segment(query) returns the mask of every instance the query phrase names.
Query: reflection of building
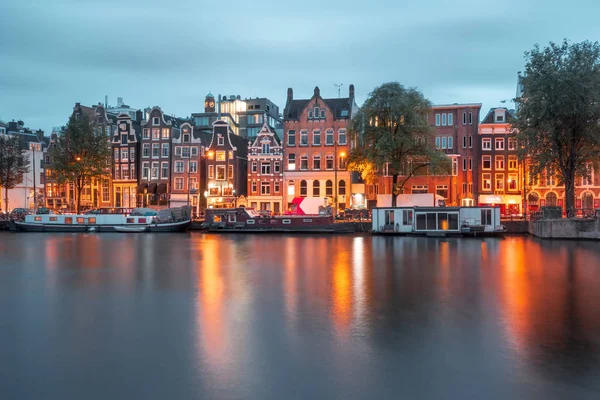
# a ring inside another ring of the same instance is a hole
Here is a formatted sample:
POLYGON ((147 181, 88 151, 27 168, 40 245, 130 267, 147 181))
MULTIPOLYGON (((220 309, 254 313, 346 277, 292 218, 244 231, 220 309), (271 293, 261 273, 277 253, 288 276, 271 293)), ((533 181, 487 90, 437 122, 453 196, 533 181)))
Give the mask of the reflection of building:
POLYGON ((279 139, 265 121, 261 130, 256 138, 249 148, 248 159, 248 201, 250 206, 256 209, 269 210, 277 214, 281 213, 283 209, 283 148, 279 139))
POLYGON ((247 140, 236 135, 233 132, 225 121, 217 121, 213 123, 213 132, 211 141, 206 151, 207 185, 207 189, 205 193, 208 207, 234 207, 236 202, 237 197, 247 194, 247 157, 248 145, 247 140))
POLYGON ((197 113, 191 114, 197 129, 207 133, 212 133, 212 123, 218 120, 222 120, 227 122, 235 135, 246 137, 256 137, 264 122, 281 137, 282 133, 282 122, 279 112, 279 107, 266 98, 242 99, 239 95, 223 96, 218 95, 216 99, 210 92, 205 98, 204 107, 205 109, 203 113, 197 113))
MULTIPOLYGON (((481 103, 472 104, 461 104, 439 105, 434 106, 428 120, 434 132, 435 147, 446 154, 451 160, 451 170, 449 175, 430 175, 426 169, 418 171, 405 182, 403 194, 435 193, 445 198, 447 205, 453 205, 472 206, 478 190, 477 179, 477 157, 478 153, 477 138, 479 115, 481 103)), ((385 168, 377 182, 367 185, 367 196, 371 205, 376 201, 377 194, 392 194, 393 179, 390 172, 385 168)), ((406 176, 398 176, 398 184, 404 180, 406 176)))
POLYGON ((501 214, 506 215, 521 214, 523 198, 522 192, 523 174, 521 164, 518 159, 516 136, 511 127, 511 123, 515 120, 514 111, 503 108, 496 108, 490 110, 479 126, 479 146, 480 156, 478 160, 479 176, 480 183, 478 201, 478 205, 499 205, 501 209, 501 214))
POLYGON ((139 123, 130 117, 129 113, 122 113, 117 116, 116 127, 112 135, 113 167, 112 182, 113 196, 113 200, 112 204, 116 207, 136 207, 137 203, 137 175, 140 134, 141 129, 139 123))
MULTIPOLYGON (((34 208, 38 206, 44 205, 43 196, 44 198, 44 155, 43 150, 46 146, 46 142, 44 136, 44 132, 41 130, 34 131, 24 127, 23 121, 12 121, 6 124, 0 122, 0 136, 18 137, 21 148, 25 150, 30 162, 28 172, 22 176, 22 181, 12 189, 8 190, 9 205, 10 209, 17 208, 34 208)), ((5 189, 0 187, 0 210, 4 210, 7 206, 3 203, 5 199, 5 189)))
POLYGON ((321 97, 319 88, 315 87, 313 96, 309 99, 293 99, 293 91, 289 87, 284 115, 284 144, 285 150, 284 173, 285 178, 284 203, 287 209, 295 197, 327 197, 333 203, 337 203, 337 208, 343 209, 349 205, 351 190, 351 173, 345 168, 349 149, 348 130, 350 122, 358 108, 354 100, 354 86, 350 85, 348 98, 325 99, 321 97))

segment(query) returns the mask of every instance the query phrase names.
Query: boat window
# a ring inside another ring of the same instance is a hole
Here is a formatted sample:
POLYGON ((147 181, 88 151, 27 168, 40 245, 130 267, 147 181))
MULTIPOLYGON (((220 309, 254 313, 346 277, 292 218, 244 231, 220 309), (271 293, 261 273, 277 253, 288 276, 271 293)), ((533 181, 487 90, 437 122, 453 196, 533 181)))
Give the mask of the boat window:
POLYGON ((282 224, 291 224, 291 220, 289 219, 283 219, 282 222, 282 224))
POLYGON ((409 226, 413 224, 413 210, 403 210, 403 225, 407 225, 409 226))
POLYGON ((481 210, 481 224, 484 225, 492 225, 491 216, 492 216, 491 211, 493 210, 489 209, 485 209, 481 210))
POLYGON ((236 222, 236 215, 232 214, 229 214, 228 217, 228 221, 231 222, 236 222))
POLYGON ((65 221, 64 219, 65 224, 72 224, 73 220, 73 218, 71 217, 65 217, 65 221))
POLYGON ((426 228, 426 215, 424 214, 417 214, 416 217, 417 221, 417 225, 416 229, 419 230, 425 230, 426 228))
POLYGON ((436 213, 427 213, 427 225, 426 229, 429 230, 436 230, 436 222, 437 218, 436 217, 436 213))
POLYGON ((33 219, 36 221, 42 221, 42 217, 41 216, 37 216, 33 219))
POLYGON ((78 224, 82 224, 85 223, 85 218, 83 217, 78 217, 77 216, 76 221, 78 224))
POLYGON ((255 220, 249 219, 251 220, 247 220, 247 224, 255 224, 255 220))
POLYGON ((303 222, 312 222, 312 219, 303 219, 303 222))
POLYGON ((438 230, 448 230, 448 214, 446 213, 438 213, 437 217, 438 219, 438 230))
POLYGON ((127 218, 126 221, 126 223, 135 223, 135 219, 133 218, 127 218))
POLYGON ((449 214, 448 215, 448 221, 449 229, 452 230, 458 230, 459 224, 459 217, 457 213, 451 213, 449 214))
POLYGON ((385 225, 394 225, 394 210, 386 210, 385 213, 385 225))
POLYGON ((91 217, 89 218, 88 219, 88 223, 92 224, 96 224, 96 219, 95 217, 91 217))
POLYGON ((217 215, 213 216, 213 222, 221 222, 221 217, 220 215, 217 215))
POLYGON ((57 221, 57 217, 49 217, 49 221, 57 221))
POLYGON ((146 223, 147 219, 145 218, 139 218, 138 221, 138 223, 146 223))

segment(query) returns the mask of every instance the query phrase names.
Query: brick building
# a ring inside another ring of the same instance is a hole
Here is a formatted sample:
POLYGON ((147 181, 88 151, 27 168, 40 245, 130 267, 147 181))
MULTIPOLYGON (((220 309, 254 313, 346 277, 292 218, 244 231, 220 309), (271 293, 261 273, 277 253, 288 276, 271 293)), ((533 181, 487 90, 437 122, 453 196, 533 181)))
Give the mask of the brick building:
POLYGON ((139 167, 139 149, 141 128, 139 122, 134 119, 127 113, 122 113, 117 116, 116 123, 116 128, 113 133, 111 142, 113 154, 112 193, 112 205, 115 207, 121 207, 132 208, 137 206, 138 178, 137 172, 139 167))

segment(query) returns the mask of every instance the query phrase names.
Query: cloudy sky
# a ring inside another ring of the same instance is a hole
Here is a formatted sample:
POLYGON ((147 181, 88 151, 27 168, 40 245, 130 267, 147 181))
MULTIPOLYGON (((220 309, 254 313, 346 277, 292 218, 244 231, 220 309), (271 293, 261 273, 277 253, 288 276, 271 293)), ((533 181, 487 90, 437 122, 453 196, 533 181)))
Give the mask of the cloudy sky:
POLYGON ((523 53, 537 43, 544 45, 566 37, 573 41, 600 40, 600 2, 596 0, 520 0, 488 1, 483 0, 375 1, 331 0, 304 3, 296 1, 108 0, 1 0, 0 8, 0 120, 23 119, 30 128, 42 128, 49 134, 51 128, 65 123, 75 102, 89 105, 104 101, 104 95, 113 106, 118 96, 137 109, 158 104, 168 113, 184 117, 202 110, 205 93, 238 94, 244 97, 268 97, 283 109, 288 87, 292 87, 296 98, 310 97, 316 84, 324 97, 337 97, 336 84, 343 84, 342 91, 346 95, 349 83, 355 84, 357 101, 360 105, 375 86, 387 81, 398 81, 405 85, 418 87, 433 103, 481 102, 485 110, 515 96, 516 74, 524 65, 523 53))

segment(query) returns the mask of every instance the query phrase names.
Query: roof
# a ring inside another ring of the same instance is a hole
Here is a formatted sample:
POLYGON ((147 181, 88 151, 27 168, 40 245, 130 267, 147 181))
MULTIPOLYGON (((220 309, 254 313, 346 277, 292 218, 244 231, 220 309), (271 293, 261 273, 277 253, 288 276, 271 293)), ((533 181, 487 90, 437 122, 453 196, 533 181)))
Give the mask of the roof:
POLYGON ((432 106, 432 109, 447 109, 466 108, 480 108, 482 107, 482 103, 454 103, 452 104, 436 104, 432 106))
MULTIPOLYGON (((322 99, 327 105, 330 108, 336 119, 344 119, 349 118, 352 111, 352 106, 349 98, 334 98, 330 99, 322 99)), ((301 113, 312 99, 302 99, 300 100, 292 100, 288 108, 285 112, 284 119, 289 120, 298 119, 301 113)))
POLYGON ((510 110, 505 107, 496 107, 490 109, 480 124, 508 123, 515 122, 516 118, 514 110, 510 110), (494 118, 495 112, 498 109, 502 109, 506 111, 506 116, 505 121, 500 122, 496 122, 494 118))

